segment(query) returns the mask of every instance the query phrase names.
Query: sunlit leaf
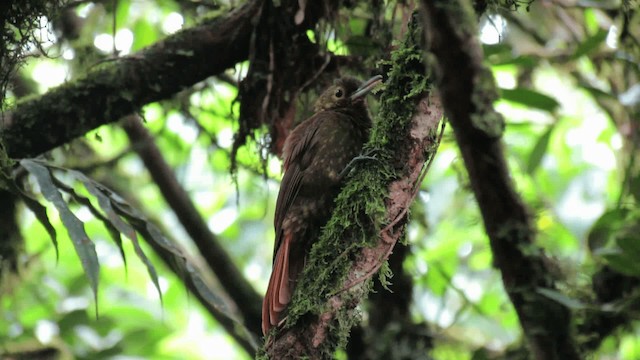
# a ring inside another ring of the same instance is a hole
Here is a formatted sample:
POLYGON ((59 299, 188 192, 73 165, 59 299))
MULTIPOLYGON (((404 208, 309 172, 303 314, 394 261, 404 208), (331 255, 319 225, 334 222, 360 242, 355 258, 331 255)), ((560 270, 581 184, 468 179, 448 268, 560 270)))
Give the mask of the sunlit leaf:
POLYGON ((59 253, 57 237, 56 231, 49 219, 46 211, 46 207, 40 204, 37 200, 33 199, 29 196, 16 187, 16 192, 20 197, 23 201, 25 205, 29 208, 35 216, 37 220, 41 223, 49 235, 53 243, 56 255, 56 262, 59 258, 59 253))
POLYGON ((608 92, 602 90, 596 87, 585 84, 581 84, 582 88, 591 94, 594 98, 615 99, 615 96, 608 92))
POLYGON ((68 232, 86 275, 88 277, 97 305, 97 296, 99 277, 99 264, 94 244, 89 238, 85 231, 83 223, 71 211, 53 182, 52 176, 47 168, 39 163, 31 160, 23 159, 19 163, 35 177, 45 198, 55 206, 65 227, 68 232))
POLYGON ((145 266, 162 302, 163 302, 162 292, 159 283, 157 271, 140 246, 136 232, 133 227, 121 219, 112 206, 111 191, 94 182, 83 174, 76 171, 71 172, 81 181, 87 190, 98 199, 99 205, 115 228, 130 239, 133 245, 135 253, 145 266))
POLYGON ((551 112, 555 111, 560 105, 558 101, 551 97, 533 90, 522 88, 518 88, 514 89, 500 89, 501 97, 506 100, 527 106, 551 112))
POLYGON ((512 47, 509 45, 504 43, 500 43, 498 44, 483 44, 482 46, 485 57, 490 57, 495 55, 510 56, 512 55, 512 47))
POLYGON ((116 25, 117 29, 127 25, 127 20, 129 19, 130 15, 131 0, 119 0, 113 3, 117 6, 115 15, 116 25))
MULTIPOLYGON (((126 270, 126 257, 123 246, 122 239, 118 230, 107 217, 100 212, 91 202, 89 199, 79 194, 73 189, 54 177, 53 176, 54 183, 58 188, 70 194, 78 202, 88 208, 94 217, 101 221, 107 230, 110 236, 118 248, 126 270)), ((79 173, 74 171, 69 171, 72 173, 79 173)))
POLYGON ((547 288, 538 288, 536 291, 540 294, 563 305, 572 310, 578 310, 583 309, 587 306, 576 299, 567 296, 556 290, 551 289, 547 288))
POLYGON ((153 43, 157 40, 157 30, 147 17, 140 17, 135 23, 133 30, 134 34, 134 40, 132 46, 132 51, 136 51, 141 49, 153 43))
POLYGON ((574 54, 573 53, 573 58, 576 59, 582 56, 590 53, 600 46, 604 41, 607 37, 608 31, 603 29, 599 29, 595 34, 589 37, 583 42, 578 46, 574 54))
POLYGON ((533 174, 539 166, 543 158, 547 151, 549 142, 553 131, 555 127, 554 125, 550 125, 544 133, 539 138, 529 156, 526 170, 528 174, 533 175, 533 174))
POLYGON ((590 231, 587 238, 587 242, 590 250, 596 254, 603 248, 608 245, 611 245, 610 241, 614 236, 617 231, 621 228, 630 210, 623 208, 617 208, 615 209, 609 210, 602 214, 600 218, 595 222, 590 231))
POLYGON ((504 65, 516 65, 522 68, 532 68, 538 65, 539 59, 532 56, 528 56, 523 55, 515 57, 511 57, 499 60, 493 64, 497 66, 504 65))
POLYGON ((213 307, 226 316, 231 319, 244 329, 248 333, 242 322, 234 316, 223 299, 215 294, 209 287, 203 279, 196 267, 187 259, 180 249, 167 239, 157 227, 146 219, 139 211, 129 205, 123 199, 111 197, 112 203, 115 211, 126 218, 137 231, 149 242, 165 249, 173 256, 173 265, 177 267, 177 272, 183 274, 188 277, 193 284, 197 292, 213 307))

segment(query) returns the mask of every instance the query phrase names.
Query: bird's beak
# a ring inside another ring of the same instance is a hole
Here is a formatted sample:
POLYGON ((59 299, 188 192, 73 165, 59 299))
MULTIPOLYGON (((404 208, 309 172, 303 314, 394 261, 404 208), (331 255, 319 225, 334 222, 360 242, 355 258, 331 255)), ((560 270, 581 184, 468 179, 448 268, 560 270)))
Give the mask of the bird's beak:
POLYGON ((367 95, 370 91, 382 81, 382 77, 381 75, 377 75, 362 83, 360 87, 350 96, 351 101, 362 98, 367 95))

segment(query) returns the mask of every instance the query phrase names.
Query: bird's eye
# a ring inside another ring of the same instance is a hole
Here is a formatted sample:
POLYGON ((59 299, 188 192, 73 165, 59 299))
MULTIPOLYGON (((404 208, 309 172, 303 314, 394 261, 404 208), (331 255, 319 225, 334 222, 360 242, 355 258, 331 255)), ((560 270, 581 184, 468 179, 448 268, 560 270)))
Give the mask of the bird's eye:
POLYGON ((341 98, 343 95, 343 90, 341 89, 337 89, 335 93, 335 97, 337 98, 341 98))

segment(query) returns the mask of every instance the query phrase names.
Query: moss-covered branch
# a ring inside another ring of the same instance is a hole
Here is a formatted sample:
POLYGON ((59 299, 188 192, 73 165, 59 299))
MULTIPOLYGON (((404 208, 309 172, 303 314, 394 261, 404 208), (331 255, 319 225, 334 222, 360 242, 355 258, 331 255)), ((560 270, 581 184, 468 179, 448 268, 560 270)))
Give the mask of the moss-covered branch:
POLYGON ((555 291, 555 279, 547 267, 544 252, 534 245, 535 233, 525 206, 515 190, 509 174, 500 139, 504 126, 502 116, 494 110, 492 104, 498 97, 491 73, 482 63, 483 59, 481 47, 476 36, 477 25, 469 2, 460 0, 422 0, 422 7, 428 44, 439 65, 439 90, 469 174, 470 182, 480 208, 493 253, 495 265, 501 272, 505 288, 516 310, 535 359, 580 359, 570 331, 571 314, 568 308, 541 294, 540 289, 548 289, 555 291))
POLYGON ((0 126, 0 142, 4 145, 8 155, 13 158, 31 157, 55 148, 103 124, 115 121, 138 110, 142 105, 167 98, 185 88, 221 72, 248 57, 250 39, 253 29, 252 22, 258 14, 261 1, 253 0, 225 15, 205 21, 199 25, 179 32, 138 53, 98 65, 85 76, 56 88, 43 95, 22 100, 8 113, 4 114, 0 126))
POLYGON ((355 308, 371 289, 371 278, 385 261, 396 243, 404 235, 407 213, 423 174, 425 162, 434 155, 437 143, 436 134, 443 113, 438 100, 431 96, 421 50, 418 44, 421 32, 414 23, 404 42, 392 55, 392 67, 381 100, 380 110, 375 119, 370 141, 365 145, 365 152, 374 155, 378 160, 358 164, 336 202, 336 208, 320 239, 314 245, 290 306, 285 326, 270 336, 263 356, 273 359, 292 359, 305 358, 316 359, 331 358, 337 347, 344 347, 351 327, 359 320, 355 308))

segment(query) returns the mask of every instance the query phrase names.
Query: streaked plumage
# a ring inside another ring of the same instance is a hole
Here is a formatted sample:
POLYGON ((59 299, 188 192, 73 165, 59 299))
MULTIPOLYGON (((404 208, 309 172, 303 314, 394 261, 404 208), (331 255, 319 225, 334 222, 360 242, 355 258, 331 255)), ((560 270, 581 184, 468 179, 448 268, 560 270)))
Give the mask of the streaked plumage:
POLYGON ((274 253, 273 269, 263 304, 262 315, 262 328, 264 333, 281 321, 294 289, 296 281, 303 268, 306 256, 312 244, 320 234, 321 227, 325 225, 333 209, 334 199, 340 190, 343 182, 340 174, 350 161, 361 152, 362 146, 367 139, 371 123, 364 99, 365 95, 380 81, 379 75, 362 84, 354 78, 340 78, 320 96, 314 107, 315 114, 295 128, 287 139, 283 150, 284 164, 284 174, 277 200, 274 223, 276 235, 274 253))

